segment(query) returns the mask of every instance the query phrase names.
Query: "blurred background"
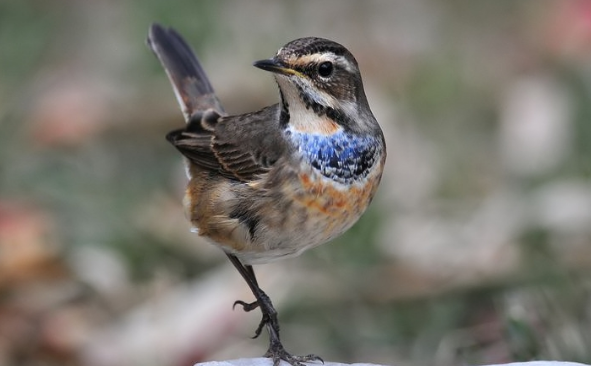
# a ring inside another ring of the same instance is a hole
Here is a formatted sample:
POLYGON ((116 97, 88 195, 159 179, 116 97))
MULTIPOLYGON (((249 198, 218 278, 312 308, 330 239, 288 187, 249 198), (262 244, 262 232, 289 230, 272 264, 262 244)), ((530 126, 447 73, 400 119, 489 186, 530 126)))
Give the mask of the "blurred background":
POLYGON ((260 314, 231 310, 234 299, 253 300, 248 288, 222 253, 190 232, 180 203, 186 181, 180 155, 163 139, 166 133, 184 123, 164 71, 144 43, 151 22, 175 27, 195 49, 228 112, 241 114, 279 101, 272 76, 251 66, 252 61, 272 56, 280 46, 293 39, 311 35, 334 39, 349 48, 359 61, 370 104, 386 135, 389 156, 381 188, 369 211, 345 236, 296 258, 255 268, 262 286, 278 306, 285 347, 295 354, 315 353, 330 361, 415 365, 481 364, 536 359, 556 359, 591 363, 591 2, 584 0, 546 1, 282 1, 146 1, 0 0, 0 365, 133 365, 186 366, 202 361, 261 356, 267 348, 267 335, 251 340, 260 314))

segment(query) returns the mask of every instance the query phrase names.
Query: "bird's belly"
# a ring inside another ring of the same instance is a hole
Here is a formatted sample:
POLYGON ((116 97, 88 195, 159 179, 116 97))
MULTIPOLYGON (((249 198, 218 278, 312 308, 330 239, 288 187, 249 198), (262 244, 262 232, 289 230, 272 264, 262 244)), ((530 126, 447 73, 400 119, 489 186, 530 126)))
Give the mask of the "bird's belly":
POLYGON ((238 252, 239 257, 246 263, 252 264, 265 263, 283 258, 297 256, 306 250, 332 240, 345 232, 359 219, 369 204, 377 188, 381 174, 374 175, 370 174, 367 179, 347 185, 337 183, 319 174, 304 173, 300 172, 297 181, 293 180, 291 184, 283 185, 281 199, 277 202, 275 212, 269 212, 264 223, 265 229, 257 244, 251 247, 256 250, 238 252))

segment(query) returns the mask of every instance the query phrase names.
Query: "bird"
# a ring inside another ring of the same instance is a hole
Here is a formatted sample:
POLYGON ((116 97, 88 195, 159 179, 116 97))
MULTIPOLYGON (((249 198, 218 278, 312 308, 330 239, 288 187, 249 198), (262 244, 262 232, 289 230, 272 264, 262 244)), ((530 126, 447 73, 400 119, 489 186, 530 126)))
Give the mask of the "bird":
POLYGON ((279 89, 280 102, 253 112, 239 115, 228 115, 224 110, 201 64, 183 37, 173 29, 154 23, 149 30, 147 44, 160 61, 170 81, 186 122, 184 126, 169 133, 166 138, 184 157, 188 182, 183 201, 185 212, 194 232, 221 248, 250 288, 256 300, 249 303, 238 299, 234 304, 247 312, 260 308, 262 317, 253 338, 257 338, 265 327, 269 335, 269 347, 264 356, 272 359, 274 366, 278 366, 282 360, 294 366, 302 366, 304 362, 323 361, 316 355, 297 356, 287 352, 281 341, 277 313, 270 298, 259 286, 253 266, 299 255, 306 250, 327 242, 347 231, 362 215, 372 200, 380 183, 387 155, 384 135, 370 108, 363 86, 358 64, 352 53, 339 43, 324 38, 310 37, 298 38, 284 45, 270 58, 254 62, 253 66, 272 73, 279 89))

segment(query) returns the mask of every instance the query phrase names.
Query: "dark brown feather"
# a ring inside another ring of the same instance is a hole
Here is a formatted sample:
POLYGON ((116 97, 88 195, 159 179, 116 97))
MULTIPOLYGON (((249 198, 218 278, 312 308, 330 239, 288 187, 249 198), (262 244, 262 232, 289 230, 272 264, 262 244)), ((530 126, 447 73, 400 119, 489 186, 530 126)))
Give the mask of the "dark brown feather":
POLYGON ((223 110, 205 73, 198 60, 184 40, 173 30, 154 24, 150 29, 148 44, 163 65, 171 81, 187 122, 187 127, 170 132, 166 139, 177 148, 190 162, 203 169, 218 172, 225 177, 241 181, 247 181, 266 172, 288 148, 287 142, 276 125, 280 111, 279 105, 275 105, 250 114, 226 117, 223 110))
POLYGON ((242 181, 248 181, 259 175, 266 173, 270 168, 288 148, 287 142, 276 127, 271 125, 277 120, 276 115, 279 111, 279 104, 263 109, 259 112, 238 116, 218 117, 217 122, 213 123, 212 113, 204 113, 204 117, 201 121, 193 120, 183 129, 173 131, 167 135, 167 139, 186 157, 194 164, 204 169, 215 171, 226 177, 242 181))

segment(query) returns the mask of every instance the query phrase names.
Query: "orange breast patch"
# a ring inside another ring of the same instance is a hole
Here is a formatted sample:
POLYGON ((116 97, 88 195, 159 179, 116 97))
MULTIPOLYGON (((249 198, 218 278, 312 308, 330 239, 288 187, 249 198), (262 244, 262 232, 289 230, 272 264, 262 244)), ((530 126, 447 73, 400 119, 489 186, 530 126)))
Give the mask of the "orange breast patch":
POLYGON ((356 220, 366 208, 374 194, 377 187, 377 179, 368 179, 363 185, 359 184, 354 184, 348 187, 340 187, 324 178, 314 178, 306 173, 300 173, 299 177, 302 187, 302 194, 295 196, 295 199, 310 209, 315 210, 327 216, 337 219, 345 220, 352 219, 356 220))

